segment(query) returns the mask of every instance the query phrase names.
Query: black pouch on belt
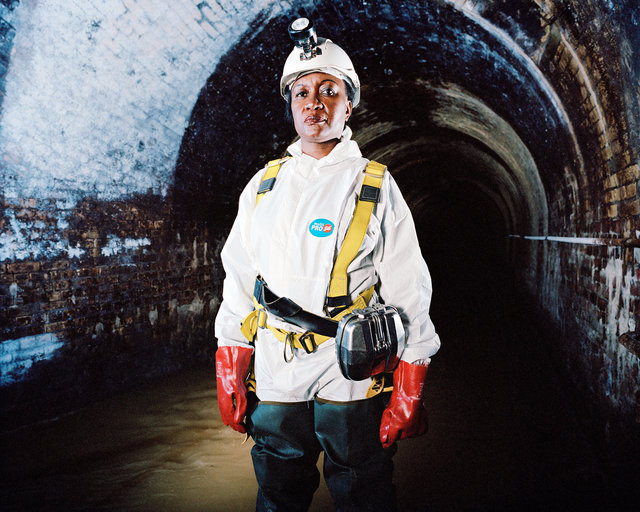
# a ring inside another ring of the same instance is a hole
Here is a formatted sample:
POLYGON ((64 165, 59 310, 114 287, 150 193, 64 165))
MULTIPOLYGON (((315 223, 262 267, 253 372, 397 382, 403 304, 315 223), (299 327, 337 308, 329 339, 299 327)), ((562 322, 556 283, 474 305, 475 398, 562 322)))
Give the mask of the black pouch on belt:
POLYGON ((254 287, 254 296, 258 302, 263 306, 267 312, 276 316, 287 322, 302 328, 308 331, 330 337, 335 337, 338 323, 334 320, 316 315, 303 309, 289 298, 285 297, 279 297, 270 290, 261 276, 257 276, 254 287))

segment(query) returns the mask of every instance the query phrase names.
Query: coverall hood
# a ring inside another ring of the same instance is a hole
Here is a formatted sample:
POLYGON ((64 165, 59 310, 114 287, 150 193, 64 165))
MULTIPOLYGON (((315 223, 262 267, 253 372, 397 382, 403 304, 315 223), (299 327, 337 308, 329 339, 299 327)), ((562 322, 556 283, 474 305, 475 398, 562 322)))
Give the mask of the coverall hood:
MULTIPOLYGON (((357 143, 352 138, 352 130, 347 126, 343 131, 339 142, 332 150, 329 154, 319 160, 325 165, 329 165, 333 162, 337 162, 347 158, 361 157, 362 155, 357 143)), ((309 158, 314 160, 316 159, 302 152, 301 142, 299 139, 287 148, 288 153, 293 156, 299 158, 309 158)))

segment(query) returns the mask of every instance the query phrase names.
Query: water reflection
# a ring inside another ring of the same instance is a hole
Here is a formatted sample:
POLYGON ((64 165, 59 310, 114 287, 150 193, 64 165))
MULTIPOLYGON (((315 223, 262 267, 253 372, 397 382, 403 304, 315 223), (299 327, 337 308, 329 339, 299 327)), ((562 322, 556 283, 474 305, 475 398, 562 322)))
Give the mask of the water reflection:
POLYGON ((243 437, 222 425, 217 410, 213 371, 199 370, 174 377, 50 421, 26 427, 3 435, 4 469, 10 473, 3 475, 3 482, 10 481, 10 488, 4 489, 3 503, 13 505, 15 510, 139 510, 143 511, 216 510, 252 510, 256 489, 255 480, 250 462, 250 442, 243 444, 243 437))

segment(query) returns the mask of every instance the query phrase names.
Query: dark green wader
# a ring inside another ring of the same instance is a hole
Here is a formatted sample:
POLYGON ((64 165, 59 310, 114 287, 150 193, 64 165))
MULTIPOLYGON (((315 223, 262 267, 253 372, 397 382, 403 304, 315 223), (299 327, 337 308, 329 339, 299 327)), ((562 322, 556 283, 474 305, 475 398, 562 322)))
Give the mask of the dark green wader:
POLYGON ((396 447, 384 451, 379 440, 380 419, 384 407, 382 395, 370 399, 347 403, 330 403, 315 401, 290 404, 259 403, 250 418, 250 431, 256 445, 252 448, 252 458, 259 487, 256 511, 307 511, 319 482, 319 474, 316 465, 320 452, 325 451, 324 477, 337 509, 342 512, 355 511, 396 511, 395 490, 392 481, 392 457, 396 447))

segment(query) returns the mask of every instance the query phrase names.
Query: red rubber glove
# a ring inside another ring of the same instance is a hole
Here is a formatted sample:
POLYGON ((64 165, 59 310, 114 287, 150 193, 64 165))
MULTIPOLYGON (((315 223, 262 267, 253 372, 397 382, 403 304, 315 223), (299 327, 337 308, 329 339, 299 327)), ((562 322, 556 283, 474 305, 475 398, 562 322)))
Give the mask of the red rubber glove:
POLYGON ((247 433, 243 421, 247 407, 247 390, 244 382, 249 370, 253 350, 249 348, 236 346, 220 346, 216 352, 216 368, 218 403, 222 418, 224 424, 241 433, 247 433))
POLYGON ((414 365, 401 360, 394 373, 394 386, 390 400, 386 408, 383 412, 380 429, 380 439, 384 448, 390 448, 396 441, 411 437, 416 437, 425 433, 427 429, 427 416, 423 401, 423 390, 428 366, 414 365))

